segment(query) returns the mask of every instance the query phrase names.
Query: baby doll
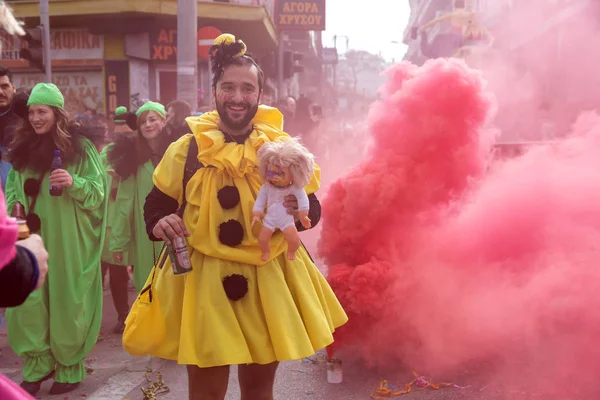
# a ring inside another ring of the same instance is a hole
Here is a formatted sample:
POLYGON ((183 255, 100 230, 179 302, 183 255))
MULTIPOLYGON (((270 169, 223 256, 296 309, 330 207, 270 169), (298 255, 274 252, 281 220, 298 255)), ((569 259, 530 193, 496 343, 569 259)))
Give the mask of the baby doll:
POLYGON ((282 231, 288 244, 287 258, 294 261, 296 252, 300 245, 300 240, 295 224, 294 215, 288 214, 284 203, 285 197, 291 195, 295 196, 298 202, 298 211, 297 215, 303 226, 307 229, 311 227, 311 222, 308 216, 309 206, 309 200, 304 188, 310 181, 314 172, 314 156, 295 138, 290 138, 279 141, 266 143, 259 149, 257 155, 260 169, 260 173, 264 183, 260 189, 253 210, 252 226, 259 221, 266 207, 267 211, 262 223, 263 225, 259 235, 259 242, 263 261, 268 261, 270 254, 270 239, 276 230, 282 231))

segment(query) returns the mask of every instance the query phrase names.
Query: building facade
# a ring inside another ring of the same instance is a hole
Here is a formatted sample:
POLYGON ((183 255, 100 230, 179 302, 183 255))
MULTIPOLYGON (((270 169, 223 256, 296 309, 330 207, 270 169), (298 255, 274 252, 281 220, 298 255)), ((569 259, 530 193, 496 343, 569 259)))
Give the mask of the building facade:
POLYGON ((493 40, 489 30, 490 15, 497 15, 511 0, 409 0, 411 11, 409 22, 404 32, 403 41, 408 47, 404 59, 420 65, 430 58, 447 57, 455 56, 457 51, 466 46, 470 48, 478 46, 484 46, 493 40), (472 19, 464 16, 449 17, 461 11, 474 12, 478 15, 472 19), (427 23, 431 23, 435 20, 440 21, 428 27, 427 23), (465 37, 465 29, 471 33, 465 37), (421 31, 424 26, 428 28, 421 31))
MULTIPOLYGON (((77 114, 89 111, 110 117, 117 106, 127 104, 136 109, 147 99, 157 100, 166 104, 177 97, 177 0, 50 0, 51 50, 53 81, 64 92, 69 112, 77 114)), ((257 58, 276 49, 278 36, 273 17, 274 0, 243 0, 229 1, 198 1, 199 46, 198 51, 198 108, 211 107, 212 103, 208 56, 207 52, 210 40, 202 40, 206 32, 228 32, 242 38, 257 58)), ((13 71, 17 88, 29 88, 43 80, 43 73, 19 58, 19 51, 23 45, 18 38, 5 35, 0 37, 3 43, 0 63, 13 71)), ((27 29, 39 25, 39 2, 35 0, 8 0, 18 18, 24 21, 27 29)), ((270 78, 267 85, 274 86, 270 78)))

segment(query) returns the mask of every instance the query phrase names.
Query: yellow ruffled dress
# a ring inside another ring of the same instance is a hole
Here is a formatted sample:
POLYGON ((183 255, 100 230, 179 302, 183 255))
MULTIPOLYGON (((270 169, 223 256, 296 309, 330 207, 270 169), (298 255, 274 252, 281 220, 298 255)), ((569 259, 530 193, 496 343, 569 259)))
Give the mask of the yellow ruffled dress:
MULTIPOLYGON (((324 277, 318 270, 303 247, 299 249, 295 261, 289 261, 285 256, 287 245, 282 234, 276 232, 271 241, 271 260, 262 263, 257 238, 262 226, 251 227, 253 203, 262 184, 256 163, 256 153, 262 144, 288 135, 282 131, 283 119, 279 110, 261 105, 254 120, 254 130, 243 144, 227 143, 223 134, 218 128, 218 114, 214 112, 187 119, 198 146, 198 159, 203 165, 189 181, 186 192, 187 205, 183 219, 191 235, 187 241, 194 271, 183 275, 174 275, 169 261, 155 274, 154 291, 158 296, 167 329, 166 337, 151 355, 162 358, 176 360, 181 364, 203 367, 257 363, 261 364, 304 358, 331 344, 334 330, 347 322, 347 316, 324 277)), ((157 188, 171 197, 182 201, 182 178, 191 135, 187 135, 171 145, 154 174, 154 182, 157 188)), ((306 189, 309 194, 319 189, 319 168, 306 189)))

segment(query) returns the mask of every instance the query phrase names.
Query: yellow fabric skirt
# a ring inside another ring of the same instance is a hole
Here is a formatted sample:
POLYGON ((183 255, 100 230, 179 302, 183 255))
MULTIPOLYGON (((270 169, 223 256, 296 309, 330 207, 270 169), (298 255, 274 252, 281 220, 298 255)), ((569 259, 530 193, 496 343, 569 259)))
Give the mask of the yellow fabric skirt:
POLYGON ((334 330, 347 322, 347 316, 324 277, 311 260, 305 248, 298 249, 296 260, 287 260, 284 253, 261 267, 210 257, 190 249, 193 271, 183 275, 174 275, 169 260, 157 271, 154 284, 155 292, 159 298, 167 330, 166 338, 151 355, 161 358, 175 360, 182 364, 206 367, 255 363, 260 364, 299 359, 309 356, 332 343, 334 330), (234 274, 243 275, 248 281, 248 290, 245 296, 234 302, 228 298, 223 286, 223 279, 234 274))

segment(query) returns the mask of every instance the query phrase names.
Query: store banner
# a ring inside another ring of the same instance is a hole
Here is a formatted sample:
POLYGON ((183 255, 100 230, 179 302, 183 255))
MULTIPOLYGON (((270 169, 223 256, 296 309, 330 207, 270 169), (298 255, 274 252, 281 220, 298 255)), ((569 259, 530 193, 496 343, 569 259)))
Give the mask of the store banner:
POLYGON ((276 0, 275 17, 276 27, 281 30, 324 31, 326 26, 325 21, 326 13, 325 0, 276 0))
MULTIPOLYGON (((50 42, 51 46, 51 58, 54 60, 99 60, 104 58, 104 37, 101 35, 93 35, 86 29, 53 29, 50 34, 51 38, 50 42)), ((22 47, 21 41, 18 37, 10 35, 4 31, 0 31, 0 42, 2 45, 2 49, 0 53, 0 60, 20 60, 19 51, 22 47)))
POLYGON ((155 31, 150 34, 151 60, 156 63, 166 63, 175 64, 177 60, 177 29, 170 29, 162 28, 155 31))
MULTIPOLYGON (((63 94, 65 101, 65 108, 71 115, 82 114, 89 111, 99 114, 104 114, 104 95, 103 91, 104 87, 101 71, 83 71, 81 72, 53 72, 52 77, 53 83, 57 85, 63 94)), ((40 73, 29 73, 13 72, 13 80, 17 89, 30 89, 37 84, 44 81, 44 75, 40 73)))
POLYGON ((130 99, 129 60, 107 60, 105 63, 105 71, 106 107, 106 114, 108 119, 112 121, 114 117, 114 113, 117 107, 122 106, 129 107, 130 99))

